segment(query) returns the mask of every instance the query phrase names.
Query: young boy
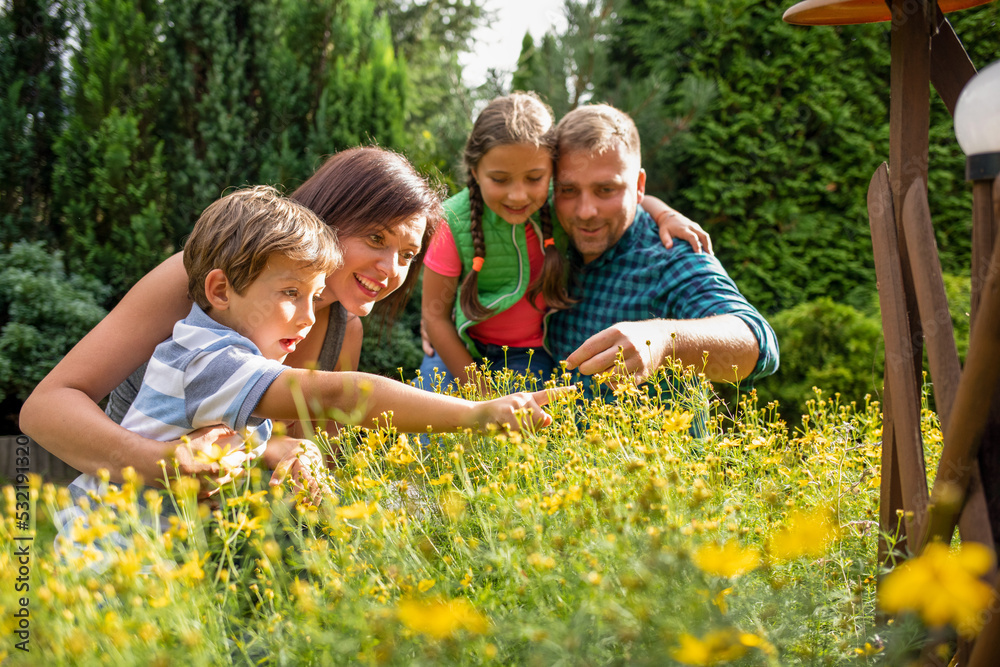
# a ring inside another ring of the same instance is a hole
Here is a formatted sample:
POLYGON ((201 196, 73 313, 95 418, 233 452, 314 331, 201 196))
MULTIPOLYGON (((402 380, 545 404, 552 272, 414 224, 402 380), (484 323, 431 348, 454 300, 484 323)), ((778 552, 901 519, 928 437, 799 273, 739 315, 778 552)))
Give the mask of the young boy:
MULTIPOLYGON (((516 429, 521 409, 535 426, 547 426, 552 420, 539 406, 547 400, 544 392, 517 394, 479 403, 425 392, 387 378, 354 372, 315 372, 286 367, 281 362, 309 332, 315 321, 314 305, 324 289, 327 276, 339 269, 343 262, 334 232, 308 209, 279 195, 272 187, 260 186, 233 192, 206 208, 185 245, 183 257, 189 280, 189 293, 194 302, 189 316, 175 324, 172 336, 156 348, 135 400, 122 421, 122 426, 149 438, 164 441, 175 440, 201 427, 222 424, 239 433, 251 430, 248 440, 255 445, 252 455, 262 455, 271 433, 271 419, 300 419, 292 385, 296 385, 310 404, 317 403, 349 414, 360 406, 363 410, 362 424, 382 424, 384 412, 393 411, 393 425, 401 431, 444 431, 479 427, 489 423, 505 423, 516 429)), ((100 495, 102 482, 94 475, 82 475, 69 486, 74 500, 100 495)), ((76 518, 85 515, 77 506, 59 513, 60 536, 67 537, 76 518)))

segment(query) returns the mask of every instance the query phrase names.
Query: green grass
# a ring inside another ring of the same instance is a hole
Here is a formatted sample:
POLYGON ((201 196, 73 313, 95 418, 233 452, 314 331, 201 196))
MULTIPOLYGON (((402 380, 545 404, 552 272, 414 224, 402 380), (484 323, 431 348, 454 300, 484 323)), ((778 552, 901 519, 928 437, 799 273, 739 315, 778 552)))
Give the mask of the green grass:
MULTIPOLYGON (((536 433, 432 436, 427 447, 388 431, 347 430, 317 438, 341 463, 327 477, 328 497, 318 508, 294 502, 287 490, 268 491, 255 470, 240 487, 223 489, 217 510, 195 502, 190 488, 166 499, 181 510, 171 529, 162 535, 141 523, 134 499, 144 491, 130 482, 108 499, 120 509, 100 509, 90 516, 91 539, 105 526, 131 530, 131 547, 113 552, 100 572, 86 554, 59 560, 47 539, 33 542, 30 654, 0 644, 14 664, 124 664, 525 664, 529 665, 682 664, 797 665, 900 664, 927 636, 913 619, 877 623, 875 602, 880 426, 879 404, 843 405, 817 392, 800 424, 786 425, 750 394, 739 407, 713 403, 705 439, 690 436, 685 414, 630 388, 619 390, 618 403, 581 405, 568 399, 550 407, 556 423, 536 433), (713 561, 713 547, 724 545, 730 550, 713 561), (747 558, 738 575, 732 565, 737 556, 747 558)), ((35 489, 32 508, 40 534, 51 534, 52 513, 69 502, 65 490, 47 485, 35 489)), ((5 489, 5 521, 0 532, 0 574, 6 583, 15 577, 13 500, 5 489)), ((7 583, 0 590, 5 639, 20 595, 7 583)), ((924 412, 930 470, 940 447, 939 431, 932 412, 924 412)))

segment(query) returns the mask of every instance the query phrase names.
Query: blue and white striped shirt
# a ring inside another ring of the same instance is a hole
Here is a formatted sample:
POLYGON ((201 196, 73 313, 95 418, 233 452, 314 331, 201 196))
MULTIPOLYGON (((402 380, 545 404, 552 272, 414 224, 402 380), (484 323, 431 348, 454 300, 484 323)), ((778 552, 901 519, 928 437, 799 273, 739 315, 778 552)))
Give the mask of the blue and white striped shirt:
MULTIPOLYGON (((287 367, 278 361, 265 358, 254 343, 234 330, 214 321, 195 303, 186 319, 176 322, 171 337, 157 346, 147 368, 137 396, 122 421, 122 426, 145 437, 160 441, 174 440, 202 427, 224 424, 238 433, 253 431, 256 456, 262 454, 272 430, 272 421, 252 416, 253 411, 270 385, 287 367)), ((92 494, 100 495, 105 491, 101 482, 95 475, 83 474, 68 486, 74 501, 92 494)), ((60 537, 71 540, 71 528, 76 518, 85 515, 78 506, 59 512, 60 537)))

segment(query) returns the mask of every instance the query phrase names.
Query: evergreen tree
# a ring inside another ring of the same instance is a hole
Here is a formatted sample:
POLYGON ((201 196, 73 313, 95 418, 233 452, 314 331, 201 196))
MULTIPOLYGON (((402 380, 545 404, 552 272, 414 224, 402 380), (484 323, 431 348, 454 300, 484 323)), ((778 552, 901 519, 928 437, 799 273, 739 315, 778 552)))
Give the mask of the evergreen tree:
POLYGON ((531 90, 536 92, 546 103, 550 105, 557 120, 570 110, 570 103, 567 85, 567 65, 566 58, 556 36, 549 32, 544 35, 540 46, 536 47, 530 33, 526 33, 522 43, 522 47, 518 62, 518 67, 513 76, 511 85, 513 90, 531 90))
POLYGON ((0 5, 0 147, 0 247, 22 238, 52 238, 54 232, 49 226, 53 166, 55 161, 53 146, 62 126, 64 115, 61 98, 63 91, 63 72, 62 59, 71 22, 76 15, 75 3, 50 0, 13 0, 0 5))
POLYGON ((157 46, 159 33, 158 4, 155 0, 85 0, 83 13, 86 29, 79 32, 79 45, 72 57, 72 79, 74 90, 67 127, 54 147, 59 158, 55 168, 54 196, 63 222, 61 240, 71 270, 95 276, 112 288, 113 295, 120 296, 171 250, 165 216, 167 205, 167 175, 163 168, 162 143, 154 135, 155 108, 164 85, 157 46))
POLYGON ((269 51, 266 36, 272 31, 270 18, 253 11, 255 0, 172 0, 162 5, 165 29, 162 47, 164 75, 171 84, 163 89, 157 123, 164 146, 164 167, 171 176, 171 189, 174 199, 169 218, 175 244, 179 244, 189 232, 200 213, 229 187, 246 185, 257 182, 260 143, 271 137, 262 137, 258 120, 262 95, 253 56, 258 50, 269 51))
POLYGON ((471 125, 479 95, 467 88, 463 82, 459 54, 475 48, 472 38, 473 31, 491 17, 482 9, 482 0, 420 0, 404 2, 397 0, 378 0, 379 13, 387 17, 397 54, 406 64, 406 104, 404 109, 407 155, 419 170, 444 178, 453 189, 460 188, 464 182, 461 165, 461 154, 471 125))
MULTIPOLYGON (((867 307, 875 286, 865 195, 872 172, 888 155, 888 24, 809 28, 787 25, 780 18, 788 3, 771 0, 722 0, 710 4, 694 0, 630 0, 612 37, 614 57, 604 87, 621 78, 655 77, 667 90, 657 112, 664 130, 657 133, 655 124, 642 127, 648 191, 669 195, 672 204, 707 226, 715 240, 716 251, 745 294, 766 313, 824 296, 861 308, 867 307), (692 96, 709 100, 700 117, 689 118, 684 109, 692 96), (715 94, 700 93, 703 78, 713 82, 715 94), (691 130, 672 135, 679 123, 691 130)), ((968 262, 969 195, 950 119, 937 99, 932 108, 929 189, 944 269, 959 272, 968 262)), ((987 63, 977 53, 996 49, 998 5, 987 6, 949 15, 978 67, 987 63)))

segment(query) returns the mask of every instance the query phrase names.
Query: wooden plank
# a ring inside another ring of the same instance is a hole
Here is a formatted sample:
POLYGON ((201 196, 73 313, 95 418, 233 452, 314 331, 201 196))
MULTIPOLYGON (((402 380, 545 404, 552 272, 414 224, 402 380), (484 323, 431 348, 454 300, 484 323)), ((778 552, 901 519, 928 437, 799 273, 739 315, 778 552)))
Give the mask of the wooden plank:
POLYGON ((978 452, 981 438, 990 416, 989 410, 1000 381, 1000 245, 994 249, 981 297, 979 314, 973 323, 966 363, 961 376, 950 420, 944 432, 944 446, 932 497, 933 502, 925 542, 934 539, 948 539, 954 528, 956 507, 950 502, 942 502, 965 492, 978 452))
MULTIPOLYGON (((955 343, 952 323, 943 281, 931 217, 923 181, 918 179, 912 184, 904 202, 903 218, 907 245, 915 272, 913 276, 926 345, 937 410, 943 430, 947 430, 961 374, 961 367, 955 343)), ((967 497, 959 521, 960 535, 964 541, 975 541, 994 549, 993 535, 978 466, 974 460, 967 497)))
POLYGON ((879 512, 880 530, 878 549, 878 561, 880 565, 891 566, 906 555, 903 549, 907 540, 906 523, 899 520, 897 513, 905 510, 903 503, 903 494, 901 486, 894 427, 891 410, 887 407, 891 404, 891 381, 886 377, 883 392, 883 416, 879 512), (895 536, 891 544, 885 536, 895 536))
POLYGON ((952 321, 945 291, 940 262, 923 179, 917 178, 911 185, 904 201, 902 218, 906 236, 905 240, 914 271, 913 278, 921 323, 926 345, 937 410, 943 427, 947 424, 961 373, 961 367, 954 336, 952 321))
POLYGON ((931 39, 930 75, 932 84, 949 111, 953 115, 959 94, 965 85, 976 73, 976 69, 948 20, 937 10, 937 29, 931 39))
POLYGON ((992 195, 993 184, 988 181, 975 181, 972 186, 973 202, 972 257, 971 288, 972 295, 970 315, 973 325, 978 313, 981 292, 986 281, 988 272, 990 268, 990 260, 996 239, 996 226, 994 221, 992 195))
MULTIPOLYGON (((908 536, 920 536, 928 499, 920 424, 920 394, 912 350, 912 340, 909 315, 903 297, 904 283, 895 223, 895 213, 891 195, 887 168, 884 162, 873 175, 868 192, 868 207, 886 350, 886 379, 892 388, 885 409, 891 410, 903 504, 905 511, 913 513, 906 518, 908 536)), ((910 545, 910 551, 917 552, 916 545, 910 545)))
MULTIPOLYGON (((987 611, 986 622, 974 644, 969 662, 956 664, 966 664, 970 667, 995 667, 998 663, 997 658, 1000 654, 1000 615, 997 608, 997 603, 995 600, 993 604, 987 611)), ((1000 590, 1000 576, 993 579, 994 590, 1000 590)))
POLYGON ((890 95, 890 148, 889 173, 902 272, 902 283, 909 323, 915 381, 921 383, 922 348, 918 306, 912 282, 912 272, 905 242, 905 233, 902 223, 903 197, 917 178, 927 182, 930 102, 930 45, 931 25, 927 17, 929 6, 928 0, 890 0, 892 18, 891 32, 890 95))

